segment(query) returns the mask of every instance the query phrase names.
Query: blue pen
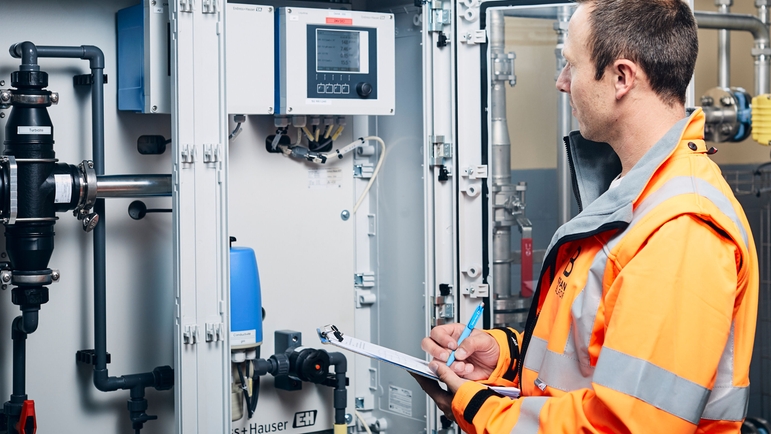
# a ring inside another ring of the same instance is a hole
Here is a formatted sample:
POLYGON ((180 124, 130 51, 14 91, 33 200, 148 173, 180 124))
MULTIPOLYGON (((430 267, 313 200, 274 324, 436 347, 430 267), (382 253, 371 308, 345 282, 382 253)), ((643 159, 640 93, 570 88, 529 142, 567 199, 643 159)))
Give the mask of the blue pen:
MULTIPOLYGON (((461 335, 458 341, 458 347, 471 333, 479 319, 483 311, 484 303, 480 302, 476 308, 472 316, 461 335)), ((452 351, 449 357, 447 362, 447 366, 451 366, 451 365, 455 360, 455 351, 452 351)))

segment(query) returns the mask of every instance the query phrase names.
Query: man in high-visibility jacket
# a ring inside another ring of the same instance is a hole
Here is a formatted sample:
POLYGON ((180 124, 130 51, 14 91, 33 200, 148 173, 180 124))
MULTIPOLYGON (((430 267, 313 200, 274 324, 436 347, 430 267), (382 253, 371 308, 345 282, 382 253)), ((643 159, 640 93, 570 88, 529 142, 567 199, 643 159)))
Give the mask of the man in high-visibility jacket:
POLYGON ((698 48, 695 20, 688 6, 680 0, 578 0, 563 53, 568 62, 557 81, 558 90, 569 94, 580 133, 572 133, 566 141, 580 214, 558 229, 547 251, 526 329, 521 333, 510 329, 476 330, 457 347, 463 324, 435 327, 422 346, 434 359, 430 365, 447 386, 446 392, 430 381, 419 381, 443 411, 469 433, 709 433, 738 432, 746 413, 749 395, 749 368, 755 330, 758 290, 758 265, 753 239, 745 216, 703 142, 704 116, 700 108, 686 115, 685 92, 692 75, 698 48), (486 383, 521 387, 522 398, 506 398, 485 387, 486 383), (456 360, 450 368, 444 363, 456 348, 456 360))

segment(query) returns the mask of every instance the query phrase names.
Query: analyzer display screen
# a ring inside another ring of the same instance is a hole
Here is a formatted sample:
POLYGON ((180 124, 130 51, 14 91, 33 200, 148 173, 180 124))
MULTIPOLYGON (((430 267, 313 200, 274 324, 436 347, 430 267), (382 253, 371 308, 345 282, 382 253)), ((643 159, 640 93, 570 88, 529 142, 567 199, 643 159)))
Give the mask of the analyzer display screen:
POLYGON ((361 53, 360 32, 356 31, 321 29, 316 29, 316 50, 317 72, 361 72, 361 53))

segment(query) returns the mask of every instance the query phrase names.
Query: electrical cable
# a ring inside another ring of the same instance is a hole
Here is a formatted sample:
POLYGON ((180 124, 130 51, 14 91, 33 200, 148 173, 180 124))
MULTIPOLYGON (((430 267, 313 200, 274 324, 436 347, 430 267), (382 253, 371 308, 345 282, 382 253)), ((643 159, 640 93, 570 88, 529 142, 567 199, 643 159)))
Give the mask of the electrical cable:
MULTIPOLYGON (((256 410, 257 403, 259 398, 260 376, 254 376, 252 388, 251 406, 249 410, 250 418, 256 410)), ((248 361, 252 366, 252 372, 255 372, 254 360, 248 361)))
POLYGON ((359 419, 361 423, 364 427, 367 433, 372 434, 372 433, 368 425, 360 413, 355 409, 354 410, 355 414, 358 419, 359 419))
POLYGON ((386 157, 386 146, 383 140, 376 136, 370 136, 360 139, 362 142, 370 140, 374 140, 381 144, 382 151, 380 157, 369 181, 366 186, 364 190, 358 199, 352 210, 352 214, 356 214, 359 207, 368 193, 379 172, 380 169, 386 157))
POLYGON ((240 122, 238 122, 235 128, 230 134, 228 138, 229 141, 233 140, 239 135, 242 130, 241 127, 242 123, 240 122))
POLYGON ((309 141, 313 141, 314 139, 314 137, 310 131, 307 127, 308 126, 303 126, 301 129, 306 135, 309 141))
MULTIPOLYGON (((247 410, 251 410, 251 402, 243 373, 241 369, 240 364, 236 364, 236 369, 238 373, 240 379, 242 392, 246 401, 247 410)), ((250 414, 249 417, 251 419, 252 414, 250 414)))

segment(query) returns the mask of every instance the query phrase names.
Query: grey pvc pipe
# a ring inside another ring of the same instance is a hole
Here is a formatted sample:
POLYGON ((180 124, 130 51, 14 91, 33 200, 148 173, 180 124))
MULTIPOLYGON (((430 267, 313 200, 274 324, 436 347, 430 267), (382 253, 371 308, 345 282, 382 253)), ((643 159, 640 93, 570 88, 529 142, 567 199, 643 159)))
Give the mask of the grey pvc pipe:
POLYGON ((172 186, 171 175, 103 175, 97 177, 97 198, 112 198, 119 197, 130 198, 165 196, 171 196, 172 192, 172 186))
MULTIPOLYGON (((764 50, 769 48, 769 29, 760 19, 752 15, 738 14, 724 14, 698 11, 693 13, 700 28, 721 30, 746 31, 752 33, 755 43, 754 50, 764 50)), ((771 68, 771 58, 768 54, 752 53, 755 60, 755 95, 765 94, 769 92, 770 77, 768 73, 771 68)))

